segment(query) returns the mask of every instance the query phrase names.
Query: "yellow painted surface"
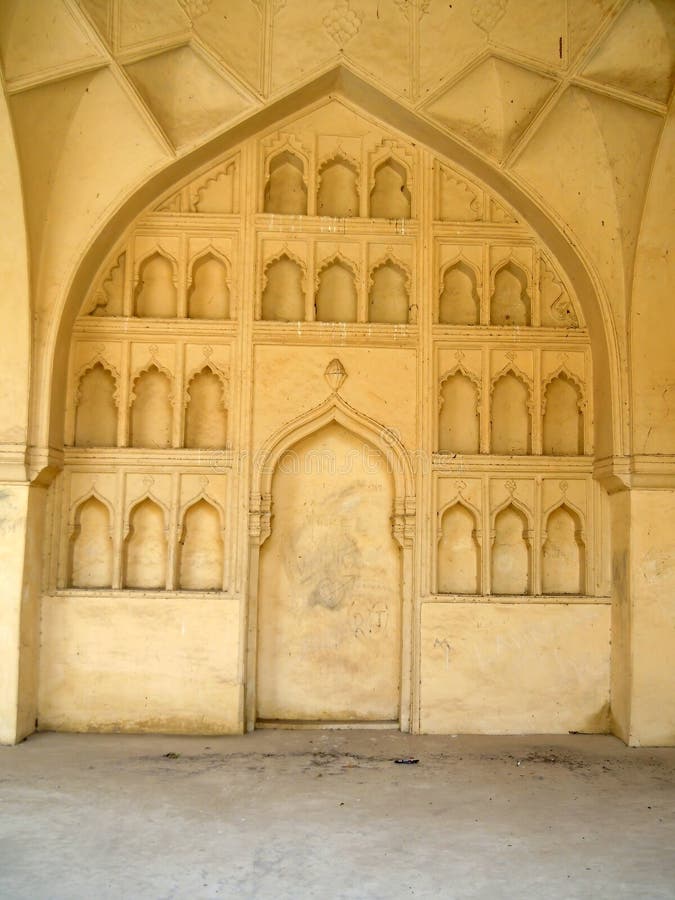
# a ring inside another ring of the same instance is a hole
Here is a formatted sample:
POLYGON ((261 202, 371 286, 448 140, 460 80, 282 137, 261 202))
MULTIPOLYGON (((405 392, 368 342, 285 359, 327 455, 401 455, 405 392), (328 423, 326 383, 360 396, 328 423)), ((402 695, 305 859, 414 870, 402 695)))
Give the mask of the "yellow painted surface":
POLYGON ((121 597, 60 595, 43 599, 40 669, 40 727, 47 730, 104 731, 132 730, 177 733, 226 733, 240 731, 241 682, 238 676, 238 603, 234 599, 152 597, 141 594, 121 597))
POLYGON ((600 732, 608 731, 609 683, 609 607, 596 605, 546 605, 426 603, 422 606, 421 655, 421 731, 431 733, 537 733, 577 731, 600 732))
MULTIPOLYGON (((35 726, 74 729, 231 731, 253 726, 260 690, 275 681, 279 659, 265 650, 271 598, 299 599, 298 585, 279 577, 283 501, 272 483, 277 451, 335 422, 397 461, 387 511, 373 503, 362 524, 342 522, 337 532, 358 538, 361 580, 381 566, 381 593, 401 599, 386 655, 359 656, 353 683, 368 681, 382 703, 367 710, 339 693, 339 667, 327 675, 329 705, 317 689, 324 653, 307 656, 293 677, 312 686, 288 704, 277 694, 269 715, 389 715, 400 699, 400 727, 480 731, 603 729, 609 712, 612 730, 631 743, 675 743, 672 533, 675 469, 672 338, 674 77, 672 66, 673 11, 632 0, 616 9, 545 2, 447 4, 380 0, 376 16, 362 4, 267 3, 215 0, 156 13, 155 0, 116 20, 98 4, 9 0, 0 6, 3 147, 0 151, 0 602, 0 742, 14 743, 35 726), (456 681, 441 678, 448 645, 457 654, 456 681), (476 603, 438 603, 444 592, 465 591, 476 603), (326 373, 337 362, 346 375, 336 387, 326 373)), ((318 648, 330 641, 332 619, 316 606, 306 628, 318 648)), ((316 577, 332 582, 333 534, 316 577)), ((296 494, 314 503, 311 479, 296 494)), ((278 621, 293 622, 288 601, 278 621)))

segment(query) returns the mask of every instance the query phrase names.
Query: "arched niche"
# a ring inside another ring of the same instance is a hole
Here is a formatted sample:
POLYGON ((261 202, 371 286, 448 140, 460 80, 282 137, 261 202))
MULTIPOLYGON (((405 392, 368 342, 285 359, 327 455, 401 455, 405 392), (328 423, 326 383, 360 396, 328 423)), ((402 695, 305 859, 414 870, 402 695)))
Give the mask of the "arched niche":
POLYGON ((97 362, 80 376, 76 397, 75 424, 75 446, 86 447, 112 447, 117 445, 117 434, 118 412, 116 396, 117 392, 117 384, 114 375, 102 362, 97 362))
POLYGON ((157 251, 142 261, 139 268, 138 277, 134 298, 134 305, 135 315, 139 317, 160 318, 175 318, 177 314, 177 296, 174 272, 174 263, 163 254, 157 251))
POLYGON ((134 506, 129 517, 129 530, 124 543, 123 585, 127 588, 138 589, 165 589, 167 568, 167 542, 165 513, 161 506, 150 498, 146 497, 134 506))
POLYGON ((113 549, 111 533, 111 514, 109 509, 97 496, 91 495, 79 504, 75 513, 73 532, 71 538, 69 574, 68 582, 70 586, 77 588, 108 588, 112 587, 113 563, 113 549))
POLYGON ((370 216, 374 218, 398 219, 411 218, 411 197, 407 181, 408 177, 406 167, 392 156, 376 166, 373 176, 373 185, 370 195, 370 216))
POLYGON ((528 281, 527 276, 523 269, 514 261, 510 260, 495 271, 494 277, 494 288, 490 305, 490 324, 500 326, 527 326, 531 324, 531 303, 528 291, 528 281))
MULTIPOLYGON (((411 644, 412 586, 411 573, 414 531, 414 477, 410 459, 398 436, 381 424, 358 412, 337 395, 333 397, 284 426, 268 438, 254 457, 251 485, 252 491, 249 531, 251 538, 249 565, 252 588, 249 609, 248 658, 246 710, 247 728, 254 728, 257 707, 256 690, 258 648, 258 620, 261 585, 258 580, 261 562, 260 550, 272 533, 272 506, 276 518, 277 509, 273 499, 273 479, 288 451, 299 448, 304 439, 320 434, 324 428, 336 425, 361 447, 354 458, 352 445, 348 445, 350 465, 340 466, 334 454, 326 454, 321 446, 311 454, 312 466, 328 466, 328 471, 354 472, 353 461, 368 467, 368 446, 374 449, 378 461, 371 473, 382 472, 382 462, 393 491, 393 509, 389 506, 388 531, 401 549, 402 557, 399 570, 401 579, 399 593, 402 597, 401 619, 400 724, 403 731, 410 727, 411 679, 411 644)), ((302 473, 305 467, 294 454, 283 466, 287 474, 302 473)), ((379 489, 364 493, 379 494, 379 489)), ((327 610, 319 603, 315 608, 327 610)), ((324 596, 319 588, 317 596, 324 596)))
POLYGON ((342 259, 333 259, 324 265, 319 272, 316 299, 316 320, 327 322, 357 322, 357 315, 358 297, 354 272, 350 265, 342 259))
POLYGON ((446 508, 441 515, 437 557, 437 592, 445 594, 479 594, 481 589, 480 582, 480 545, 477 535, 478 529, 476 516, 472 510, 459 500, 446 508))
POLYGON ((191 270, 190 285, 188 296, 188 317, 192 319, 209 319, 220 320, 229 318, 229 309, 230 295, 227 269, 223 260, 213 253, 209 252, 201 256, 193 262, 191 270))
MULTIPOLYGON (((472 150, 341 65, 336 66, 284 97, 283 117, 306 114, 309 104, 324 104, 333 91, 374 120, 392 123, 411 140, 429 148, 452 168, 459 168, 516 211, 520 222, 536 224, 537 236, 560 268, 575 295, 583 300, 583 320, 587 324, 593 351, 595 409, 593 418, 594 446, 600 458, 622 457, 628 428, 624 413, 628 388, 627 373, 620 365, 621 356, 611 304, 590 260, 578 243, 570 240, 553 209, 544 200, 521 189, 505 170, 494 166, 472 150)), ((63 382, 74 321, 80 310, 82 298, 87 295, 100 270, 101 262, 120 241, 138 216, 157 204, 157 200, 210 165, 215 166, 245 138, 270 128, 270 109, 266 107, 248 117, 245 131, 237 126, 168 164, 150 177, 104 220, 87 245, 68 280, 63 280, 63 293, 55 300, 54 319, 59 325, 48 333, 45 353, 36 358, 32 369, 36 412, 31 421, 31 443, 36 446, 59 446, 63 440, 65 391, 63 382)))
POLYGON ((262 319, 268 321, 303 321, 305 317, 304 272, 299 262, 284 253, 268 263, 265 269, 264 284, 262 295, 262 319))
POLYGON ((477 381, 461 370, 457 370, 443 377, 440 387, 438 427, 438 449, 440 453, 475 454, 480 453, 480 420, 479 415, 480 393, 477 381))
POLYGON ((184 447, 189 448, 209 449, 226 448, 227 442, 228 414, 226 404, 225 388, 221 377, 207 365, 192 375, 186 391, 187 399, 185 417, 184 447))
POLYGON ((355 163, 338 154, 324 163, 319 170, 319 185, 317 195, 317 214, 321 216, 340 217, 340 218, 355 217, 359 216, 359 198, 358 169, 355 163))
POLYGON ((547 594, 583 594, 585 589, 585 550, 582 535, 581 517, 568 505, 563 503, 549 513, 545 526, 545 537, 542 550, 542 593, 547 594))
POLYGON ((490 431, 490 446, 492 454, 507 455, 526 455, 531 453, 531 409, 530 388, 514 370, 508 370, 498 377, 492 387, 490 431))
POLYGON ((584 455, 584 428, 581 391, 577 383, 566 372, 561 372, 545 384, 543 403, 543 453, 547 455, 562 456, 584 455))
POLYGON ((136 377, 131 396, 131 405, 129 443, 132 447, 155 449, 166 448, 171 446, 173 416, 172 385, 168 375, 153 363, 136 377))
POLYGON ((512 502, 499 511, 495 516, 491 552, 491 593, 501 595, 525 595, 530 593, 530 555, 529 524, 526 514, 512 502))
POLYGON ((408 324, 410 315, 409 276, 404 267, 392 259, 386 259, 373 268, 370 277, 369 304, 369 321, 377 323, 390 324, 408 324))
POLYGON ((288 149, 277 154, 270 160, 264 198, 264 212, 277 214, 300 215, 307 215, 307 191, 305 167, 301 158, 288 149))
POLYGON ((188 507, 184 515, 179 545, 179 587, 183 590, 198 590, 207 591, 222 590, 223 584, 224 547, 220 511, 205 498, 201 498, 188 507))
POLYGON ((480 301, 477 289, 477 281, 474 269, 465 262, 461 260, 445 268, 443 273, 438 315, 440 324, 457 325, 471 325, 478 324, 480 320, 480 301))

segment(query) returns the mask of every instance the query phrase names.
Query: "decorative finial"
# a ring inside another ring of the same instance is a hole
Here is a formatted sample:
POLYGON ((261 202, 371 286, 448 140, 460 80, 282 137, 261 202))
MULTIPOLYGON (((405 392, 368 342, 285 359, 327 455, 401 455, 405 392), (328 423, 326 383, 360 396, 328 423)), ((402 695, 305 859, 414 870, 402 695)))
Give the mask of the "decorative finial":
POLYGON ((338 358, 335 358, 329 362, 324 374, 327 381, 333 393, 338 393, 347 376, 346 370, 338 358))

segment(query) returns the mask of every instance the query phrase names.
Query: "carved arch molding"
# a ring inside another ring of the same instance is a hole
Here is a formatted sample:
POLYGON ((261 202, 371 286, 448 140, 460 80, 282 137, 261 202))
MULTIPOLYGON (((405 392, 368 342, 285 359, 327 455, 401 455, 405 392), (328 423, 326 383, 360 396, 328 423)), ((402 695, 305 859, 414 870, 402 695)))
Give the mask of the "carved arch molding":
MULTIPOLYGON (((165 517, 153 540, 162 544, 162 570, 145 590, 160 597, 238 600, 240 617, 231 638, 242 695, 240 728, 255 725, 256 608, 260 549, 273 530, 272 479, 279 460, 293 444, 333 422, 379 449, 393 478, 392 532, 401 550, 402 609, 401 728, 417 730, 424 727, 422 619, 424 604, 460 602, 468 593, 476 603, 519 602, 534 596, 565 604, 569 594, 591 604, 607 596, 603 494, 593 476, 595 448, 594 382, 598 364, 587 317, 564 265, 511 205, 468 169, 376 119, 343 98, 334 97, 250 135, 177 183, 135 217, 91 278, 70 333, 64 433, 64 469, 53 485, 52 562, 45 591, 75 596, 83 583, 114 596, 129 594, 129 523, 140 497, 149 497, 165 517), (318 199, 327 160, 350 163, 332 174, 331 197, 338 209, 341 184, 350 192, 349 216, 321 216, 318 199), (91 408, 105 405, 110 439, 101 447, 95 417, 82 411, 83 396, 91 408), (451 568, 467 558, 472 577, 453 578, 451 568), (578 566, 573 578, 559 575, 555 559, 578 566), (519 579, 504 577, 511 552, 517 560, 519 579), (91 496, 101 502, 94 515, 80 515, 91 496), (558 516, 549 527, 550 510, 574 510, 574 518, 558 516), (200 554, 209 566, 209 579, 197 577, 200 554), (87 522, 95 520, 97 533, 86 536, 87 522), (102 377, 84 382, 94 368, 102 377)), ((134 553, 143 561, 141 526, 134 532, 134 553)))

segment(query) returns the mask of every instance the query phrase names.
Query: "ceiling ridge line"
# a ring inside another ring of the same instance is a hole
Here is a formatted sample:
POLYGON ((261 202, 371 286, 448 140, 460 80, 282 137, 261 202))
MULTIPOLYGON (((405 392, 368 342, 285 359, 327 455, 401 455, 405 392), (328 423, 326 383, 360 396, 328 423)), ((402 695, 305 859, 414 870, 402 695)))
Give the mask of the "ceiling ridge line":
POLYGON ((571 62, 568 68, 562 75, 557 87, 525 129, 504 162, 504 168, 510 168, 517 160, 542 126, 543 122, 549 117, 560 101, 565 92, 579 74, 579 70, 585 65, 591 55, 596 49, 620 14, 632 0, 619 0, 611 12, 607 14, 593 34, 579 52, 575 61, 571 62))
POLYGON ((640 109, 665 117, 668 107, 665 103, 651 99, 627 90, 597 81, 587 76, 577 75, 571 80, 573 85, 602 94, 640 109))

